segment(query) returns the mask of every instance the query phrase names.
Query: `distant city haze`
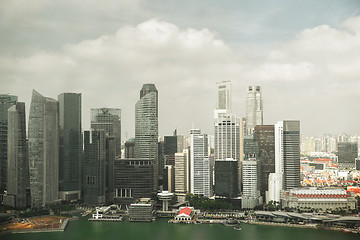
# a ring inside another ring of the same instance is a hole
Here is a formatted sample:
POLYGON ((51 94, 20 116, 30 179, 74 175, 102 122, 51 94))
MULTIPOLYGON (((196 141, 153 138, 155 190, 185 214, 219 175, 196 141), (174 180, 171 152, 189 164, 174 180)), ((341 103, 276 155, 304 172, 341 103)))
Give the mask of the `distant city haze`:
POLYGON ((178 133, 190 136, 190 128, 197 128, 210 135, 214 134, 213 112, 216 107, 216 82, 232 81, 232 112, 238 117, 246 117, 246 106, 247 90, 249 86, 260 86, 262 94, 263 124, 273 124, 281 120, 299 120, 301 124, 301 133, 306 136, 319 136, 326 133, 356 135, 360 133, 358 104, 360 93, 360 2, 356 0, 338 1, 333 0, 313 2, 279 0, 254 2, 234 1, 193 1, 170 2, 141 0, 127 1, 108 0, 106 4, 96 1, 77 2, 56 0, 51 2, 39 1, 34 2, 5 0, 1 2, 0 15, 0 85, 1 93, 18 96, 18 101, 25 102, 28 120, 32 90, 36 90, 45 96, 56 99, 59 94, 69 92, 82 94, 82 126, 84 130, 90 129, 90 109, 95 108, 121 108, 121 131, 123 141, 135 136, 135 105, 139 99, 141 86, 147 83, 155 84, 158 91, 159 136, 171 135, 175 128, 178 133))

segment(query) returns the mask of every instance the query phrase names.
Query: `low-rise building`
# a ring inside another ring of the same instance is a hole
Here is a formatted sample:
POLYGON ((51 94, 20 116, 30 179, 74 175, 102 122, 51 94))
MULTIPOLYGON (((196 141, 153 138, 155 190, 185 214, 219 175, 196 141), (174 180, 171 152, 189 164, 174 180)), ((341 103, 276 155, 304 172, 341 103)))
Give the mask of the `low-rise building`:
POLYGON ((181 207, 179 210, 179 211, 175 217, 174 221, 192 221, 195 215, 195 213, 194 208, 190 207, 181 207))
POLYGON ((281 198, 282 206, 284 207, 305 209, 309 209, 309 208, 325 210, 337 209, 340 208, 350 210, 356 209, 356 200, 354 194, 343 189, 329 188, 325 189, 309 188, 295 188, 288 191, 283 192, 281 198))
POLYGON ((156 219, 155 211, 155 205, 154 201, 153 201, 148 198, 142 198, 137 202, 129 205, 129 221, 132 222, 150 222, 156 219))

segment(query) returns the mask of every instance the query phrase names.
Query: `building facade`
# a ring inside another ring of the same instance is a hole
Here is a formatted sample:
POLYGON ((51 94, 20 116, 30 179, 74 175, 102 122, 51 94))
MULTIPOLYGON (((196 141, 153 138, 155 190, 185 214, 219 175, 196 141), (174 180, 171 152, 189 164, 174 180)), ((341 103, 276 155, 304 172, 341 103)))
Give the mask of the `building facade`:
POLYGON ((155 168, 154 167, 153 190, 155 194, 157 192, 158 178, 158 92, 154 84, 144 84, 140 92, 140 100, 136 103, 135 108, 135 158, 148 158, 153 160, 155 168))
POLYGON ((238 160, 230 158, 222 160, 219 159, 215 161, 215 183, 214 192, 216 196, 231 197, 236 197, 238 194, 238 160))
POLYGON ((115 196, 114 201, 116 204, 127 205, 137 199, 142 198, 149 198, 153 197, 153 182, 154 160, 146 158, 147 159, 138 159, 134 158, 128 159, 122 159, 116 158, 114 166, 114 180, 115 196))
POLYGON ((68 201, 82 198, 81 197, 81 185, 82 181, 81 176, 82 146, 82 118, 81 97, 81 93, 63 93, 58 96, 59 108, 60 143, 59 156, 59 189, 60 199, 68 201))
POLYGON ((84 187, 84 202, 95 205, 99 204, 112 203, 114 196, 114 177, 113 173, 115 154, 115 139, 108 136, 107 130, 84 131, 84 165, 83 169, 84 175, 83 183, 84 187))
POLYGON ((8 140, 8 150, 7 159, 8 157, 7 175, 8 179, 7 183, 7 194, 5 204, 17 208, 25 208, 30 206, 30 181, 29 170, 28 151, 26 137, 25 103, 19 102, 8 109, 8 132, 7 136, 8 140))
POLYGON ((200 129, 192 129, 190 132, 191 139, 190 162, 190 178, 191 176, 190 193, 195 194, 203 195, 208 197, 211 195, 210 176, 210 164, 208 154, 208 149, 207 144, 208 146, 207 134, 202 134, 200 129))
POLYGON ((294 188, 284 192, 281 198, 282 206, 291 208, 310 209, 332 210, 341 208, 347 210, 352 210, 356 209, 356 202, 357 202, 353 193, 349 193, 344 189, 337 189, 339 188, 331 189, 301 188, 294 188))
POLYGON ((275 173, 275 144, 274 125, 256 125, 254 135, 255 139, 258 144, 259 151, 258 158, 260 165, 260 191, 263 197, 265 196, 265 192, 268 191, 268 181, 270 173, 275 173))
POLYGON ((256 125, 263 125, 263 104, 261 87, 259 86, 249 86, 247 90, 246 107, 246 135, 248 135, 253 134, 256 125))
POLYGON ((56 100, 42 96, 41 94, 34 90, 33 90, 30 109, 28 130, 29 156, 30 181, 31 197, 31 206, 36 208, 51 204, 59 200, 58 187, 59 189, 59 114, 58 103, 56 100))
POLYGON ((214 116, 215 120, 217 118, 219 113, 231 113, 232 111, 232 95, 231 82, 229 81, 224 81, 216 83, 217 90, 216 99, 216 108, 214 112, 214 116))
POLYGON ((121 109, 115 108, 97 108, 95 109, 91 109, 91 129, 96 130, 106 130, 108 135, 114 138, 115 140, 115 152, 116 156, 121 157, 121 109))
POLYGON ((8 109, 16 104, 18 100, 18 97, 13 95, 1 94, 0 97, 0 193, 3 193, 5 189, 6 191, 7 181, 7 142, 8 122, 8 109))
POLYGON ((189 179, 188 181, 189 173, 189 168, 188 150, 184 148, 183 152, 179 153, 175 153, 175 192, 178 193, 185 193, 189 192, 189 179))
POLYGON ((356 142, 338 142, 338 159, 339 167, 345 169, 351 169, 355 168, 355 160, 358 156, 358 143, 356 142))
POLYGON ((251 209, 260 204, 260 185, 259 166, 259 162, 254 158, 250 158, 248 159, 243 161, 242 170, 243 168, 243 185, 242 204, 242 208, 249 209, 251 209))

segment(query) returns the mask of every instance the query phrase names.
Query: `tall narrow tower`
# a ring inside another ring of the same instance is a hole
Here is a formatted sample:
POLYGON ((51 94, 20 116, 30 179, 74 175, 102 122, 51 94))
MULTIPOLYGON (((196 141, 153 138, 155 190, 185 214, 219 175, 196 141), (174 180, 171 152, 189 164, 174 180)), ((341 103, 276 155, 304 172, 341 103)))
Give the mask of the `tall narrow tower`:
POLYGON ((30 191, 29 166, 26 136, 25 106, 23 102, 18 102, 17 104, 9 108, 8 113, 8 162, 7 175, 8 179, 7 190, 7 195, 4 202, 7 205, 18 208, 25 208, 30 206, 30 191))
POLYGON ((247 91, 246 106, 246 135, 251 135, 254 131, 256 125, 263 125, 263 107, 262 94, 261 87, 259 86, 249 86, 247 91))
POLYGON ((80 199, 81 187, 81 168, 82 146, 81 107, 81 93, 63 93, 58 96, 59 106, 59 115, 60 137, 59 162, 59 191, 61 199, 68 201, 78 199, 80 199))
POLYGON ((203 195, 209 197, 211 193, 210 182, 210 164, 207 149, 209 148, 207 147, 208 141, 207 134, 201 134, 201 130, 197 129, 191 129, 191 142, 190 165, 190 177, 191 175, 190 191, 192 194, 196 194, 203 195))
POLYGON ((280 121, 276 123, 274 128, 275 142, 275 173, 270 173, 269 178, 269 196, 268 200, 280 201, 280 191, 300 187, 300 121, 296 120, 287 120, 285 121, 280 121))
POLYGON ((59 126, 58 103, 56 100, 42 96, 41 94, 34 90, 33 89, 29 118, 28 134, 29 142, 29 159, 30 177, 31 203, 32 207, 41 207, 52 203, 58 199, 59 161, 59 126))
POLYGON ((154 84, 144 84, 140 92, 140 97, 139 101, 135 104, 135 158, 149 158, 154 160, 154 184, 153 188, 154 194, 157 190, 158 172, 158 92, 154 84))
POLYGON ((2 94, 4 95, 0 95, 0 193, 3 193, 4 190, 6 190, 7 182, 7 143, 8 121, 8 110, 9 108, 17 103, 18 98, 17 96, 2 94))

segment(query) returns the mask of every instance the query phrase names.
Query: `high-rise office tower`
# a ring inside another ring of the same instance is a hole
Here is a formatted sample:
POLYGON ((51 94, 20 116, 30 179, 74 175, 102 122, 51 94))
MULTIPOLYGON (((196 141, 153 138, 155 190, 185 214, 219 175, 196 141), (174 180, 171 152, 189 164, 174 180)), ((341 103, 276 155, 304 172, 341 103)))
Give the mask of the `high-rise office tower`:
POLYGON ((31 197, 31 207, 41 207, 58 200, 59 176, 59 114, 58 103, 56 100, 42 96, 41 94, 34 90, 33 90, 30 109, 28 130, 29 154, 30 181, 31 197))
POLYGON ((114 203, 122 205, 129 205, 139 198, 149 198, 153 196, 153 181, 154 161, 150 159, 138 159, 134 158, 128 159, 124 159, 116 158, 114 166, 114 174, 115 194, 114 203))
POLYGON ((275 173, 270 173, 269 178, 269 192, 267 198, 267 202, 271 200, 279 202, 280 200, 280 191, 300 187, 300 121, 294 120, 288 120, 284 121, 280 121, 276 123, 274 128, 275 142, 275 173))
POLYGON ((18 98, 17 96, 2 94, 0 96, 0 193, 3 193, 4 190, 6 190, 7 180, 7 139, 8 119, 8 110, 9 108, 17 103, 18 98))
POLYGON ((223 160, 227 158, 232 158, 238 160, 240 160, 242 140, 242 123, 240 118, 236 118, 233 114, 221 114, 215 123, 215 147, 214 151, 215 159, 221 159, 223 160))
POLYGON ((115 138, 108 136, 108 132, 104 129, 100 130, 84 131, 84 136, 84 202, 92 204, 101 204, 113 202, 114 194, 114 175, 115 145, 115 138))
POLYGON ((107 134, 115 139, 115 152, 116 156, 120 157, 121 155, 121 109, 115 108, 94 108, 96 109, 91 109, 91 129, 96 130, 106 130, 107 134))
POLYGON ((78 199, 80 199, 81 189, 81 170, 82 148, 82 129, 81 124, 82 120, 81 101, 81 93, 63 93, 58 96, 59 108, 60 143, 59 156, 59 189, 60 199, 68 201, 78 199))
POLYGON ((292 188, 296 188, 300 186, 300 121, 292 120, 285 121, 281 121, 275 124, 275 173, 283 173, 283 189, 288 190, 292 188))
POLYGON ((135 108, 135 158, 149 158, 154 160, 154 179, 153 177, 154 185, 153 190, 155 194, 157 192, 158 172, 158 92, 154 84, 144 84, 140 92, 140 100, 136 103, 135 108))
POLYGON ((189 150, 185 149, 181 152, 175 153, 175 192, 178 193, 187 193, 189 190, 189 183, 188 179, 189 175, 189 168, 188 151, 189 150))
POLYGON ((246 106, 246 135, 249 135, 253 133, 256 125, 263 125, 263 104, 261 87, 259 86, 249 86, 247 91, 246 106))
POLYGON ((249 208, 251 209, 260 204, 260 184, 259 179, 260 181, 259 172, 259 162, 254 158, 250 158, 248 159, 243 161, 242 167, 243 171, 243 187, 242 204, 242 208, 249 208))
POLYGON ((209 197, 211 193, 210 180, 210 164, 208 154, 208 148, 207 146, 208 142, 207 138, 207 134, 201 134, 201 130, 197 129, 191 129, 190 134, 191 138, 190 163, 190 174, 191 178, 190 191, 193 194, 199 194, 209 197))
POLYGON ((216 83, 217 89, 217 93, 216 108, 214 112, 214 117, 215 119, 219 117, 217 116, 220 114, 227 113, 231 113, 232 111, 232 103, 231 82, 229 81, 224 81, 216 83))
POLYGON ((338 159, 339 167, 345 169, 353 169, 355 166, 355 160, 358 156, 358 143, 356 142, 338 142, 338 159))
POLYGON ((134 158, 135 156, 135 138, 131 138, 125 142, 125 158, 134 158))
POLYGON ((256 125, 254 135, 259 148, 259 153, 258 158, 260 166, 260 190, 262 195, 264 196, 266 191, 268 191, 268 181, 270 173, 275 173, 275 144, 274 125, 256 125))
POLYGON ((237 160, 232 158, 227 158, 229 159, 217 159, 215 162, 215 185, 214 189, 215 195, 219 196, 228 197, 236 197, 238 194, 238 162, 237 160))
POLYGON ((7 195, 4 200, 5 204, 18 208, 24 208, 30 206, 30 185, 29 166, 26 136, 25 103, 19 102, 8 109, 8 155, 7 153, 8 160, 7 175, 8 179, 7 188, 7 195))

